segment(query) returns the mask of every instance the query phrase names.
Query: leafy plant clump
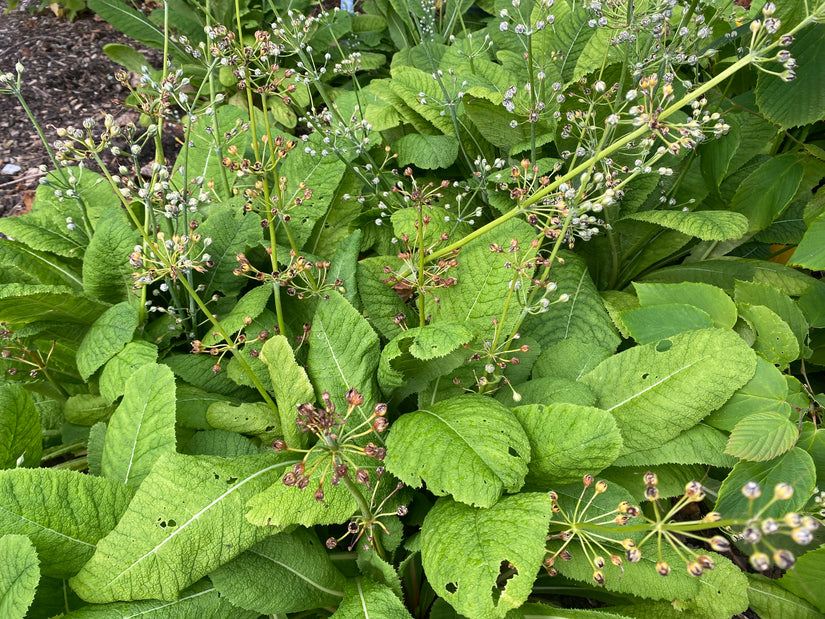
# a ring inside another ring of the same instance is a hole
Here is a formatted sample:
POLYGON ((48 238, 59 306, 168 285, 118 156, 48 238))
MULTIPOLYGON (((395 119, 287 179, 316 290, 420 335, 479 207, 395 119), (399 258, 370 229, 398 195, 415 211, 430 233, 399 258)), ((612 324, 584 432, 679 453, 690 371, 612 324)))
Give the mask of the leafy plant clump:
MULTIPOLYGON (((119 72, 142 123, 120 126, 109 116, 72 127, 38 129, 54 162, 29 214, 0 220, 0 364, 0 606, 3 617, 243 617, 314 618, 732 617, 747 610, 761 617, 816 617, 825 612, 822 586, 825 435, 821 429, 825 356, 825 199, 825 91, 821 77, 825 46, 825 5, 812 2, 493 0, 367 0, 357 14, 308 4, 170 1, 148 17, 115 0, 89 0, 89 7, 139 42, 164 50, 163 66, 154 69, 129 46, 108 46, 106 52, 140 78, 119 72), (165 152, 162 138, 172 120, 184 127, 180 152, 165 152)), ((0 91, 20 100, 25 68, 0 76, 0 91)))

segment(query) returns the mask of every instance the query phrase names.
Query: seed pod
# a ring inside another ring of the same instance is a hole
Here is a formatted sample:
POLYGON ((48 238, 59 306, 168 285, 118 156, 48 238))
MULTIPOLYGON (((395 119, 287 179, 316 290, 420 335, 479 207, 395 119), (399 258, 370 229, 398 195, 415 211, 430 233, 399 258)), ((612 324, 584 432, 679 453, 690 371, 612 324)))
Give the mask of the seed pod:
POLYGON ((715 562, 707 555, 702 554, 696 557, 696 561, 706 570, 713 570, 715 567, 715 562))
POLYGON ((773 557, 774 562, 780 569, 789 569, 793 567, 796 561, 795 556, 790 551, 783 549, 779 549, 774 552, 773 557))
POLYGON ((710 541, 710 545, 713 550, 717 552, 728 552, 731 547, 729 540, 721 536, 713 536, 710 541))
POLYGON ((325 544, 328 549, 332 550, 336 547, 338 542, 337 541, 334 537, 331 537, 326 540, 325 544))
POLYGON ((600 570, 595 570, 593 573, 593 578, 595 582, 599 585, 604 585, 605 581, 604 573, 600 570))
POLYGON ((668 563, 664 561, 658 561, 656 564, 656 570, 661 576, 666 576, 670 573, 671 569, 668 563))
POLYGON ((790 484, 784 483, 780 483, 775 486, 774 493, 774 497, 778 500, 787 500, 792 497, 794 492, 794 488, 790 484))
POLYGON ((691 561, 687 563, 687 572, 693 576, 697 577, 701 576, 704 570, 700 563, 696 561, 691 561))
POLYGON ((658 481, 657 475, 651 471, 647 471, 644 475, 643 479, 646 485, 653 486, 657 485, 658 481))
POLYGON ((770 566, 770 560, 766 553, 758 552, 750 557, 750 562, 753 567, 759 572, 763 572, 768 570, 770 566))

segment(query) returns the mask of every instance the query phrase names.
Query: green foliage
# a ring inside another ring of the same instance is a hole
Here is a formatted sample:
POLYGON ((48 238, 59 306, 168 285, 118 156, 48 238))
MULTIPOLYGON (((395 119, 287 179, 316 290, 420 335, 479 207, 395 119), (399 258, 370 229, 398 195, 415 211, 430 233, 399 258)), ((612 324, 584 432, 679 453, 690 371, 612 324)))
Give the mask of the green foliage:
MULTIPOLYGON (((138 76, 117 75, 141 115, 140 126, 120 125, 113 115, 57 131, 52 161, 29 214, 0 220, 0 615, 43 617, 381 618, 674 617, 813 617, 822 615, 822 488, 825 481, 825 287, 822 280, 825 165, 821 72, 825 4, 645 1, 628 3, 366 0, 356 13, 326 10, 306 0, 278 3, 173 0, 147 15, 118 0, 89 0, 100 17, 165 56, 156 69, 131 45, 106 46, 107 55, 138 76), (782 576, 768 581, 724 557, 733 542, 755 571, 782 576), (168 148, 171 121, 183 126, 178 149, 168 148)), ((25 107, 25 73, 0 74, 0 92, 25 107)))

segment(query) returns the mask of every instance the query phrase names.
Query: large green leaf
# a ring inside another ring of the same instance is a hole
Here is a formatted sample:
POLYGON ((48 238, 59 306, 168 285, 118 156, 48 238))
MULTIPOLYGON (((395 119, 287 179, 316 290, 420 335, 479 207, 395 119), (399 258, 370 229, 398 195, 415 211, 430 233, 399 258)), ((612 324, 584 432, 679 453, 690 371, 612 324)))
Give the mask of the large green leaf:
POLYGON ((732 239, 738 239, 748 231, 748 219, 740 213, 725 211, 643 211, 627 215, 631 219, 656 224, 705 241, 722 241, 732 239))
POLYGON ((133 496, 130 489, 113 481, 66 470, 44 469, 18 469, 10 471, 0 471, 0 534, 11 533, 28 535, 37 549, 44 575, 67 577, 76 573, 93 554, 96 543, 114 527, 133 496))
POLYGON ((523 325, 523 331, 539 341, 543 349, 563 340, 572 339, 596 343, 605 349, 615 350, 621 340, 618 335, 590 276, 585 262, 572 252, 562 251, 559 255, 565 262, 553 266, 550 277, 557 285, 559 294, 569 294, 569 300, 565 303, 552 304, 546 313, 526 316, 523 325))
POLYGON ((344 590, 344 598, 337 610, 331 617, 335 619, 371 619, 375 618, 388 619, 411 619, 411 615, 402 602, 389 587, 375 582, 368 578, 357 577, 346 582, 344 590))
POLYGON ((278 406, 278 413, 283 434, 288 445, 298 447, 304 447, 306 440, 296 424, 297 406, 315 400, 314 390, 303 368, 297 364, 293 351, 286 337, 277 335, 268 340, 261 349, 261 358, 267 366, 272 382, 275 399, 278 406))
POLYGON ((709 314, 696 306, 683 303, 672 303, 634 308, 620 312, 620 319, 624 327, 639 344, 646 344, 687 331, 706 329, 714 326, 709 314))
MULTIPOLYGON (((217 317, 223 329, 229 337, 240 331, 263 312, 272 293, 272 286, 264 285, 252 289, 237 300, 226 314, 218 313, 217 317)), ((224 337, 214 329, 201 340, 205 346, 214 346, 224 341, 224 337)))
MULTIPOLYGON (((89 0, 88 7, 117 29, 143 44, 159 49, 164 48, 165 34, 145 16, 119 0, 89 0)), ((186 57, 177 45, 172 41, 171 48, 186 57)))
POLYGON ((141 243, 140 233, 135 229, 133 224, 119 203, 111 205, 98 223, 93 236, 85 253, 82 272, 84 292, 92 298, 107 302, 114 303, 126 300, 131 293, 134 282, 132 275, 135 271, 129 263, 129 256, 136 245, 141 243))
POLYGON ((488 509, 476 508, 444 498, 439 500, 427 515, 422 527, 422 561, 428 580, 438 595, 449 603, 461 614, 478 619, 501 619, 511 609, 521 607, 530 593, 538 570, 544 557, 547 528, 552 515, 552 502, 548 494, 522 493, 504 498, 488 509), (503 588, 498 586, 498 580, 502 570, 511 565, 515 568, 503 588))
POLYGON ((586 474, 595 474, 612 464, 622 448, 622 439, 613 416, 597 408, 564 403, 558 403, 547 406, 535 405, 515 407, 512 411, 527 434, 532 452, 527 479, 527 483, 532 487, 548 490, 555 484, 567 484, 582 478, 586 474))
POLYGON ((418 168, 429 170, 448 167, 454 163, 459 151, 459 141, 453 136, 444 135, 438 136, 433 136, 411 133, 396 141, 393 146, 398 154, 398 165, 412 164, 418 168))
POLYGON ((19 458, 23 466, 34 467, 39 466, 42 449, 42 442, 40 416, 28 392, 21 385, 10 383, 0 383, 0 469, 16 468, 19 458))
POLYGON ((678 334, 666 340, 629 349, 605 360, 581 379, 596 393, 598 406, 615 415, 624 440, 625 453, 657 446, 693 426, 711 411, 719 407, 754 375, 756 355, 735 332, 711 329, 678 334))
POLYGON ((786 294, 771 286, 747 282, 737 282, 735 286, 734 298, 737 303, 744 303, 752 305, 764 305, 780 317, 789 326, 796 337, 801 348, 808 336, 809 327, 808 322, 804 314, 797 304, 786 294))
POLYGON ((138 325, 138 312, 127 302, 123 302, 111 307, 98 318, 83 338, 77 352, 77 365, 82 377, 86 380, 114 355, 121 351, 132 338, 134 332, 138 325))
POLYGON ((813 270, 825 270, 825 213, 823 213, 809 225, 807 230, 797 248, 794 252, 789 262, 792 266, 799 266, 813 270))
POLYGON ((817 611, 815 607, 803 599, 783 588, 777 581, 758 574, 748 574, 749 585, 748 590, 749 607, 763 619, 822 619, 824 615, 817 611))
POLYGON ((346 391, 355 387, 364 397, 364 403, 356 408, 353 418, 363 422, 372 414, 374 405, 378 402, 378 391, 375 377, 379 359, 379 344, 378 337, 363 317, 338 292, 333 292, 328 300, 320 302, 312 325, 308 363, 309 374, 317 393, 328 391, 336 405, 344 407, 346 391))
POLYGON ((703 464, 721 467, 730 468, 736 464, 737 459, 723 453, 729 436, 703 423, 699 423, 663 444, 646 450, 637 450, 623 455, 614 462, 614 466, 625 467, 633 466, 637 467, 670 464, 703 464))
POLYGON ((825 574, 825 547, 821 547, 801 555, 793 569, 788 571, 778 582, 779 585, 814 605, 820 612, 825 613, 825 590, 822 585, 825 574))
POLYGON ((637 282, 633 284, 640 303, 642 307, 676 303, 686 303, 701 309, 711 316, 715 326, 722 328, 732 328, 736 322, 737 316, 735 304, 721 288, 702 283, 686 282, 675 284, 655 284, 637 282))
POLYGON ((85 600, 94 603, 147 599, 175 600, 181 591, 278 529, 254 527, 243 517, 248 499, 270 485, 278 482, 284 468, 283 455, 274 453, 228 459, 211 456, 189 456, 170 452, 159 459, 113 531, 99 542, 95 553, 71 583, 73 589, 85 600))
POLYGON ((53 189, 44 187, 40 189, 30 212, 17 216, 3 217, 0 221, 0 233, 21 242, 35 250, 51 252, 64 257, 79 257, 83 255, 83 247, 85 243, 85 234, 79 229, 69 230, 64 217, 54 209, 48 208, 53 204, 37 204, 45 192, 53 192, 53 189))
POLYGON ((740 317, 750 328, 755 336, 753 344, 753 349, 772 363, 785 367, 799 357, 800 351, 799 342, 789 324, 782 320, 778 314, 771 309, 763 305, 752 305, 740 302, 737 306, 740 317))
POLYGON ((763 461, 770 460, 786 452, 794 446, 798 437, 797 428, 787 417, 773 412, 753 413, 741 421, 733 428, 724 453, 749 461, 763 461))
POLYGON ((155 463, 161 456, 175 451, 175 383, 173 373, 166 365, 148 364, 139 368, 127 382, 123 399, 109 422, 102 462, 102 472, 105 477, 116 479, 130 486, 137 487, 149 473, 155 463))
POLYGON ((18 271, 21 277, 33 278, 39 284, 55 286, 68 286, 76 290, 82 289, 82 281, 79 262, 58 256, 49 252, 35 250, 22 243, 6 239, 0 239, 0 265, 9 269, 18 271))
POLYGON ((281 533, 264 540, 210 574, 210 578, 221 595, 236 606, 264 614, 290 613, 338 604, 344 593, 344 577, 333 565, 324 546, 313 532, 299 528, 290 533, 281 533), (272 587, 274 581, 279 585, 272 587))
POLYGON ((514 414, 492 398, 475 395, 466 395, 435 403, 427 409, 405 414, 393 424, 387 443, 386 465, 388 470, 409 486, 420 487, 425 481, 429 491, 440 496, 451 494, 457 501, 488 508, 499 499, 504 491, 516 492, 523 485, 530 458, 530 442, 514 414))
MULTIPOLYGON (((818 64, 825 53, 825 27, 821 25, 811 25, 797 34, 794 42, 789 49, 798 63, 795 69, 796 78, 789 84, 776 76, 768 73, 760 73, 756 90, 756 99, 760 110, 766 118, 786 129, 791 127, 813 123, 825 117, 825 85, 822 81, 818 64)), ((774 70, 782 68, 777 65, 774 70)))
POLYGON ((137 369, 146 364, 154 363, 158 356, 158 348, 153 344, 140 340, 136 340, 126 344, 126 346, 106 363, 101 373, 99 382, 100 392, 108 403, 112 402, 124 393, 127 380, 132 376, 137 369))
POLYGON ((23 535, 5 535, 0 538, 0 616, 9 619, 22 619, 26 616, 28 609, 34 598, 36 588, 40 578, 39 561, 34 547, 29 538, 23 535))
POLYGON ((749 219, 748 233, 766 229, 792 200, 803 178, 804 170, 796 154, 787 154, 770 158, 756 169, 741 183, 730 205, 732 211, 745 215, 749 219))
POLYGON ((716 508, 726 518, 744 518, 760 511, 767 503, 773 499, 775 486, 780 483, 790 484, 795 490, 791 499, 775 502, 762 513, 762 517, 780 517, 789 512, 801 509, 811 496, 816 480, 814 463, 810 455, 802 449, 797 447, 772 460, 764 462, 752 462, 740 461, 732 470, 720 488, 716 508), (752 507, 742 492, 743 486, 750 482, 757 482, 761 488, 761 497, 754 499, 752 507))
MULTIPOLYGON (((522 252, 528 252, 533 234, 532 227, 525 222, 513 219, 469 242, 462 249, 458 257, 458 266, 454 273, 458 284, 445 289, 439 293, 440 305, 433 310, 437 321, 450 321, 460 323, 472 322, 482 329, 492 331, 492 320, 501 320, 511 283, 515 275, 514 269, 508 268, 504 265, 514 260, 513 254, 491 251, 491 245, 495 244, 502 248, 509 248, 512 240, 517 241, 522 252)), ((507 334, 518 319, 520 313, 514 308, 504 317, 502 329, 507 334)), ((511 304, 516 305, 514 298, 511 304)))
POLYGON ((282 435, 279 418, 271 406, 263 402, 243 402, 236 406, 227 402, 214 402, 208 407, 206 417, 207 421, 212 427, 237 433, 258 436, 264 445, 265 444, 282 435))
POLYGON ((173 601, 145 600, 94 605, 84 607, 64 615, 63 619, 125 619, 129 618, 152 619, 255 619, 259 614, 241 610, 230 603, 205 579, 181 592, 179 598, 173 601))
POLYGON ((57 286, 37 286, 17 284, 0 284, 0 320, 7 322, 12 328, 43 321, 63 324, 63 336, 73 336, 79 340, 88 328, 106 309, 106 305, 79 295, 69 288, 57 286))

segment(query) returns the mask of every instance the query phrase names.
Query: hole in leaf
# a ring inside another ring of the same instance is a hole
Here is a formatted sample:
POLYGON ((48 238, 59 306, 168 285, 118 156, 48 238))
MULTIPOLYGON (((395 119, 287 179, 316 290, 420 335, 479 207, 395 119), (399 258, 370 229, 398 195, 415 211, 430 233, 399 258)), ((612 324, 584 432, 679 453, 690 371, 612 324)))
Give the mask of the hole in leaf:
POLYGON ((176 521, 172 519, 169 519, 167 523, 169 527, 173 527, 177 526, 176 523, 176 521))
POLYGON ((216 473, 213 473, 214 477, 215 480, 219 480, 220 479, 220 475, 216 473))
POLYGON ((511 445, 508 449, 508 453, 510 456, 517 457, 520 455, 518 453, 511 445))
POLYGON ((165 521, 161 521, 159 524, 160 527, 162 528, 166 528, 167 524, 167 522, 165 521))
POLYGON ((644 380, 648 378, 649 374, 649 373, 646 372, 641 375, 641 379, 644 380))
POLYGON ((506 560, 503 560, 500 565, 499 574, 491 590, 492 597, 495 604, 497 604, 501 596, 505 591, 507 586, 512 578, 518 575, 518 570, 513 564, 506 560))
POLYGON ((665 339, 658 342, 655 348, 656 352, 664 352, 668 350, 672 347, 672 340, 665 339))
POLYGON ((226 480, 227 482, 227 484, 231 485, 237 482, 238 480, 239 479, 235 477, 231 477, 226 480))
POLYGON ((456 593, 456 592, 458 588, 457 584, 453 582, 449 582, 451 583, 447 583, 445 587, 448 592, 452 594, 456 593))

